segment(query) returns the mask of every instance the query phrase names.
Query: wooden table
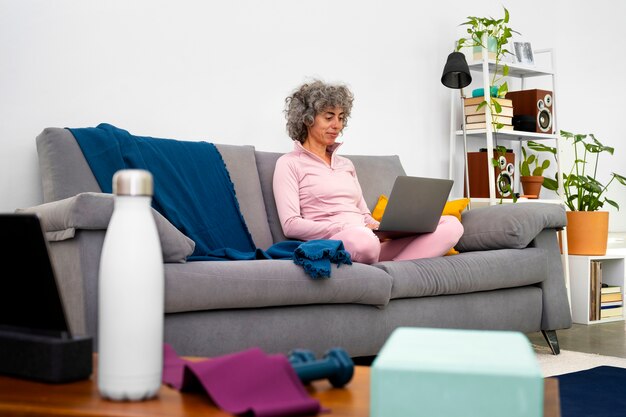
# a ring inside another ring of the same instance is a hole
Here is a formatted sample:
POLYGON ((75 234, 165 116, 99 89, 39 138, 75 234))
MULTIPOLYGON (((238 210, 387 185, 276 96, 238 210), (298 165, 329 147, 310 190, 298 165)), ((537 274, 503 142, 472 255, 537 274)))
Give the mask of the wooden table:
MULTIPOLYGON (((89 380, 59 385, 41 383, 0 376, 0 416, 100 416, 111 417, 200 416, 205 417, 232 416, 214 406, 205 394, 195 393, 182 393, 162 385, 157 398, 141 402, 113 402, 102 399, 98 393, 95 374, 89 380)), ((322 406, 331 409, 331 417, 369 417, 369 391, 370 367, 356 366, 354 379, 343 389, 334 389, 327 381, 317 381, 309 387, 309 393, 321 402, 322 406)), ((560 417, 560 408, 558 389, 558 379, 546 378, 545 386, 544 417, 560 417)))

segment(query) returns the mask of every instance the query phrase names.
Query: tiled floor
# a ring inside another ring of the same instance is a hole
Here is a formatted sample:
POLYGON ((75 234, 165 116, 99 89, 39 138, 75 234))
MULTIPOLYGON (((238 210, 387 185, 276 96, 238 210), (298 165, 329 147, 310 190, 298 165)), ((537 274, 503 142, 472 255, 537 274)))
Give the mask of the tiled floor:
MULTIPOLYGON (((571 328, 557 331, 560 349, 565 350, 598 354, 617 357, 626 358, 626 321, 616 321, 616 322, 588 325, 573 324, 571 328)), ((527 335, 531 343, 538 346, 547 347, 547 343, 540 332, 528 334, 527 335)), ((356 364, 370 366, 375 357, 368 357, 354 358, 356 364)))
MULTIPOLYGON (((607 323, 589 325, 573 324, 571 328, 557 331, 557 337, 559 341, 559 345, 562 350, 566 350, 605 355, 626 358, 626 321, 618 321, 607 323)), ((541 333, 533 333, 527 335, 531 343, 542 346, 548 346, 541 333)))

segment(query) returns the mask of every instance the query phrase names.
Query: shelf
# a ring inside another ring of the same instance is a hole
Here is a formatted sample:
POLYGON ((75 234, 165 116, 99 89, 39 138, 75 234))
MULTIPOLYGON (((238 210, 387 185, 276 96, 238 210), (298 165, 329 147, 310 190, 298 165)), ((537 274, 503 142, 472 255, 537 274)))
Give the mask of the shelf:
MULTIPOLYGON (((508 76, 526 78, 532 77, 552 75, 554 74, 552 70, 548 69, 505 62, 500 62, 499 67, 507 64, 509 68, 509 72, 508 76)), ((481 60, 468 62, 469 70, 482 71, 483 68, 481 60)), ((489 72, 492 73, 495 69, 495 60, 488 60, 489 72)))
MULTIPOLYGON (((488 156, 494 153, 494 145, 498 145, 498 140, 505 141, 508 146, 521 148, 524 141, 542 141, 547 140, 554 141, 557 152, 560 156, 559 140, 556 107, 552 107, 552 127, 555 133, 551 134, 510 130, 494 132, 489 124, 487 129, 479 129, 463 132, 462 128, 465 120, 459 123, 457 107, 463 108, 464 103, 458 101, 458 92, 451 90, 450 113, 449 179, 455 179, 455 164, 459 159, 456 154, 457 142, 462 138, 464 158, 464 180, 466 189, 469 188, 468 161, 468 137, 475 143, 479 139, 484 141, 488 156), (461 125, 461 129, 456 128, 461 125)), ((541 77, 549 77, 553 96, 558 98, 556 88, 555 57, 552 49, 534 50, 535 55, 546 53, 539 65, 526 65, 503 61, 498 62, 500 71, 503 65, 508 66, 508 75, 504 78, 520 80, 520 91, 525 90, 525 81, 530 78, 541 77)), ((485 59, 474 59, 466 53, 469 68, 471 72, 477 72, 481 74, 475 78, 478 83, 482 80, 483 93, 489 94, 488 87, 492 83, 491 77, 494 73, 496 68, 494 59, 487 59, 487 52, 483 46, 482 55, 485 59)), ((472 207, 505 203, 511 203, 513 199, 500 199, 497 195, 497 173, 493 168, 490 160, 486 157, 485 165, 490 198, 472 198, 472 207)), ((562 260, 567 295, 571 305, 570 278, 567 242, 567 227, 564 227, 559 233, 564 242, 562 248, 564 256, 562 260)), ((542 199, 524 200, 524 202, 544 202, 564 205, 562 198, 555 199, 542 199)), ((519 186, 519 176, 515 174, 513 180, 515 190, 522 190, 519 186)), ((557 158, 557 178, 562 178, 560 158, 557 158)), ((559 181, 557 195, 564 196, 562 181, 559 181)), ((466 192, 455 185, 454 192, 462 195, 466 192)), ((516 173, 520 171, 518 157, 514 162, 516 173)), ((491 108, 486 105, 485 110, 486 115, 491 116, 491 108)), ((461 89, 461 98, 464 95, 461 89)), ((486 45, 486 34, 484 40, 486 45)))
POLYGON ((572 272, 571 281, 571 299, 572 319, 574 323, 590 325, 624 320, 624 316, 609 317, 599 320, 589 320, 590 298, 591 285, 590 284, 590 262, 593 260, 602 262, 602 282, 611 285, 621 286, 622 296, 624 300, 624 280, 625 268, 624 255, 585 256, 575 255, 569 255, 568 260, 572 272))
MULTIPOLYGON (((512 140, 532 140, 536 141, 543 140, 554 140, 558 138, 558 135, 554 134, 549 134, 539 133, 510 130, 508 131, 503 131, 493 132, 493 134, 497 134, 499 139, 512 140)), ((486 132, 486 129, 475 129, 467 131, 467 136, 477 136, 479 135, 484 136, 486 132)), ((457 136, 463 136, 463 130, 458 130, 455 132, 457 136)))
MULTIPOLYGON (((537 199, 518 199, 516 204, 537 203, 562 204, 564 203, 559 199, 544 199, 541 198, 537 199)), ((475 208, 491 205, 492 201, 490 198, 482 198, 472 197, 471 200, 472 207, 475 208)), ((509 204, 513 203, 512 198, 502 198, 502 204, 509 204)), ((500 198, 496 196, 495 201, 499 204, 500 202, 500 198)))

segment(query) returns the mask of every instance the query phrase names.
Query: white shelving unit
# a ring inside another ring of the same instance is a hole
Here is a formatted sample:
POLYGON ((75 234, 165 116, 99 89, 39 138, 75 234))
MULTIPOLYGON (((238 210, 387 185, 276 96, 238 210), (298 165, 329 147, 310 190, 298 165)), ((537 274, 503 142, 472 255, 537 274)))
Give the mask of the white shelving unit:
POLYGON ((571 279, 571 298, 572 318, 575 323, 584 324, 588 325, 616 321, 624 320, 624 316, 614 317, 591 321, 589 318, 591 286, 591 260, 598 260, 602 262, 602 282, 607 284, 620 286, 622 290, 622 299, 624 299, 624 278, 626 271, 625 266, 624 255, 588 256, 583 256, 569 255, 569 260, 570 268, 572 272, 571 279))
MULTIPOLYGON (((558 132, 557 127, 557 116, 556 107, 558 103, 558 97, 556 93, 556 78, 554 69, 554 52, 550 49, 534 51, 535 55, 544 53, 551 55, 552 69, 525 66, 517 64, 507 63, 509 67, 509 78, 518 78, 521 82, 521 91, 525 88, 524 83, 526 79, 534 77, 550 77, 554 99, 552 111, 552 127, 554 132, 558 132)), ((559 135, 555 133, 549 134, 530 132, 501 130, 497 132, 498 140, 516 145, 516 155, 521 155, 521 142, 526 141, 554 141, 559 157, 561 153, 559 145, 559 135)), ((463 135, 463 130, 459 129, 456 112, 456 105, 459 101, 458 96, 452 91, 451 107, 450 155, 449 178, 454 179, 454 157, 457 151, 456 146, 457 138, 463 135)), ((483 47, 483 60, 469 62, 468 66, 472 72, 482 72, 482 80, 483 86, 489 86, 491 75, 495 69, 495 61, 487 59, 487 51, 483 47)), ((473 130, 465 132, 468 138, 477 137, 485 139, 487 151, 487 155, 492 155, 494 148, 494 131, 492 125, 488 123, 486 129, 473 130)), ((488 159, 489 199, 472 199, 472 202, 488 202, 493 205, 500 202, 500 198, 496 197, 495 177, 489 156, 488 159)), ((557 166, 559 194, 563 195, 563 188, 560 162, 557 166)), ((486 119, 491 120, 491 110, 489 106, 485 106, 486 119)), ((519 175, 515 174, 514 190, 519 190, 519 175)), ((563 203, 560 199, 539 199, 545 202, 563 203)), ((484 99, 489 100, 489 88, 484 88, 485 94, 484 99)), ((519 173, 519 164, 516 158, 515 165, 515 172, 519 173)))
MULTIPOLYGON (((520 90, 525 90, 525 79, 536 77, 549 77, 551 82, 553 99, 552 116, 552 132, 557 132, 557 111, 558 100, 555 67, 555 55, 552 49, 533 50, 535 58, 542 54, 548 54, 550 59, 550 68, 544 68, 510 63, 506 63, 509 68, 508 79, 519 79, 521 84, 520 90)), ((490 155, 493 155, 494 147, 494 130, 491 123, 487 123, 485 129, 465 131, 467 138, 480 138, 485 140, 487 152, 487 164, 489 187, 489 198, 471 198, 472 207, 483 205, 494 205, 502 202, 511 203, 513 199, 507 198, 501 199, 496 196, 496 181, 490 155)), ((558 133, 549 134, 530 132, 502 130, 497 132, 498 141, 505 141, 513 147, 515 155, 521 155, 521 146, 523 141, 554 141, 558 156, 557 172, 559 195, 564 196, 560 161, 562 160, 558 133)), ((459 101, 458 93, 451 91, 451 103, 450 136, 449 179, 455 179, 455 160, 457 139, 465 133, 459 128, 456 111, 456 105, 459 101)), ((482 60, 468 62, 470 71, 482 73, 482 84, 484 88, 484 100, 490 100, 490 77, 495 69, 495 60, 488 58, 488 52, 486 48, 482 48, 482 60)), ((570 281, 566 228, 561 233, 565 281, 571 305, 570 281)), ((520 189, 519 174, 519 161, 516 157, 513 189, 515 193, 520 189)), ((564 205, 562 198, 548 199, 526 200, 527 201, 554 203, 564 205)), ((491 111, 490 106, 485 106, 485 112, 486 120, 491 120, 491 111)))

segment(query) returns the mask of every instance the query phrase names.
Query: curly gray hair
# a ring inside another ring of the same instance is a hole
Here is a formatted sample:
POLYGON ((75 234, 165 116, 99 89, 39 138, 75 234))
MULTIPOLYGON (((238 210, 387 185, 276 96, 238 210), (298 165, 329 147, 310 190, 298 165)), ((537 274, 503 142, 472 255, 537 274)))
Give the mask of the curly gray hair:
POLYGON ((330 108, 335 107, 342 108, 344 112, 343 127, 347 127, 347 121, 350 115, 354 98, 352 92, 344 85, 333 85, 327 84, 319 80, 314 80, 313 82, 304 84, 293 92, 290 96, 285 99, 285 114, 287 121, 286 125, 287 131, 292 140, 297 140, 303 144, 307 137, 307 127, 313 126, 315 116, 330 108))

